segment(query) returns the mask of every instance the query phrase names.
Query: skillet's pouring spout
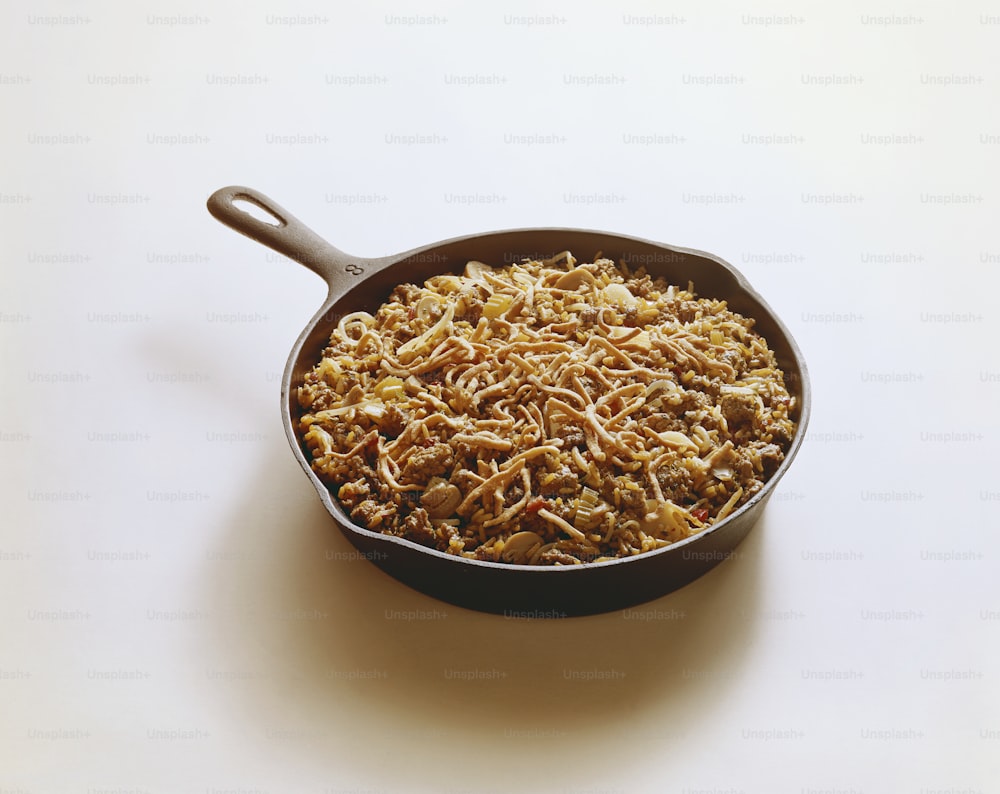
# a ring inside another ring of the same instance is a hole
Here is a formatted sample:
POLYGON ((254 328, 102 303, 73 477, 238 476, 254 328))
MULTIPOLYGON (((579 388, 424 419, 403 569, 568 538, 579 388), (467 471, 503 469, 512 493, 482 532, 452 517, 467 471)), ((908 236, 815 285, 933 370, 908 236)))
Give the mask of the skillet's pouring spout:
POLYGON ((249 187, 229 186, 215 191, 207 201, 207 207, 212 216, 227 226, 305 266, 320 276, 327 282, 330 293, 339 292, 355 281, 364 270, 368 261, 345 253, 321 237, 309 227, 267 196, 249 187), (241 207, 242 203, 252 205, 274 220, 263 220, 241 207))

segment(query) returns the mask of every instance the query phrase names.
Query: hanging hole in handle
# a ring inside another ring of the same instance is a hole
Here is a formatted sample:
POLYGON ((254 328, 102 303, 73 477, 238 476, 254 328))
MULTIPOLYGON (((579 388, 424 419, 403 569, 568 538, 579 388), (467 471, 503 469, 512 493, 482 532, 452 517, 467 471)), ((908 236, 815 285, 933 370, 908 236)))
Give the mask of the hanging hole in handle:
POLYGON ((255 219, 274 227, 279 228, 285 225, 285 221, 261 204, 246 196, 233 197, 232 203, 235 208, 249 215, 255 219))

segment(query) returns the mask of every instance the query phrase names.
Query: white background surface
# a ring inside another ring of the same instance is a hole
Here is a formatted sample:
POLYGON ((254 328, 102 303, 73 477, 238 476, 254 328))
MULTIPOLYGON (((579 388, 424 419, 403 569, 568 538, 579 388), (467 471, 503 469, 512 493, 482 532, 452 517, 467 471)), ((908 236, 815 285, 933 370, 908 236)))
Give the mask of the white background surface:
POLYGON ((4 9, 1 31, 0 350, 2 357, 0 588, 0 792, 556 792, 560 794, 990 792, 1000 779, 1000 638, 997 332, 1000 13, 987 3, 929 4, 540 4, 378 3, 350 9, 317 3, 45 3, 4 9), (761 522, 735 556, 689 587, 635 610, 567 621, 515 620, 452 608, 408 590, 350 552, 292 458, 280 424, 277 380, 293 341, 325 295, 318 277, 217 224, 203 208, 208 194, 227 183, 261 188, 345 251, 375 257, 456 235, 524 225, 596 228, 709 250, 739 267, 792 329, 810 365, 815 397, 809 437, 761 522))

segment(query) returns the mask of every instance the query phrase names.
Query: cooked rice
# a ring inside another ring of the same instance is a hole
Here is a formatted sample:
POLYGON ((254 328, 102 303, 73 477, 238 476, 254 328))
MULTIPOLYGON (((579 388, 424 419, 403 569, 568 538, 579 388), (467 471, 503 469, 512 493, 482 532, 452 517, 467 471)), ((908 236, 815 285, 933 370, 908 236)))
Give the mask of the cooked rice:
POLYGON ((358 311, 340 319, 321 358, 299 389, 299 431, 312 457, 312 467, 358 525, 463 557, 520 564, 577 564, 639 554, 683 540, 724 518, 752 498, 780 464, 795 432, 794 404, 772 352, 749 319, 729 310, 725 301, 696 297, 690 282, 685 290, 603 258, 579 266, 568 251, 551 258, 495 268, 471 261, 462 275, 438 275, 420 285, 402 284, 374 315, 358 311))

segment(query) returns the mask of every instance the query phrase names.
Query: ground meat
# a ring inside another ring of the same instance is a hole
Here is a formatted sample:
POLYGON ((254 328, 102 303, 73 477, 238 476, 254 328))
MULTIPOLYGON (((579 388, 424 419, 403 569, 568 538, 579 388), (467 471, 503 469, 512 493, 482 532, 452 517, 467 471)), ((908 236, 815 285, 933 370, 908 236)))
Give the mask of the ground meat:
POLYGON ((581 384, 589 396, 594 400, 598 399, 602 395, 603 391, 602 386, 596 380, 589 376, 585 375, 579 378, 581 384))
POLYGON ((754 479, 754 467, 751 460, 742 449, 737 452, 736 458, 731 465, 739 481, 742 485, 754 479))
POLYGON ((578 558, 565 553, 555 548, 551 548, 539 555, 538 562, 544 565, 571 565, 578 564, 582 561, 578 558))
POLYGON ((770 434, 772 438, 772 442, 780 445, 787 446, 791 441, 791 436, 784 426, 777 424, 772 424, 765 428, 766 432, 770 434))
POLYGON ((392 501, 398 497, 399 493, 386 483, 379 481, 377 481, 378 498, 384 502, 392 501))
POLYGON ((394 289, 390 296, 390 302, 398 302, 407 305, 413 305, 418 301, 423 291, 418 286, 411 284, 401 284, 394 289))
POLYGON ((454 321, 466 321, 475 327, 482 315, 484 303, 481 299, 473 295, 463 294, 461 298, 464 308, 461 313, 454 316, 454 321))
POLYGON ((461 468, 450 477, 450 482, 464 492, 472 490, 482 480, 475 473, 465 468, 461 468))
POLYGON ((323 420, 319 425, 330 435, 335 446, 349 448, 353 445, 349 439, 349 434, 356 427, 342 419, 334 418, 323 420))
POLYGON ((757 403, 755 395, 730 392, 723 394, 720 403, 721 410, 731 430, 744 425, 752 425, 757 415, 757 403))
POLYGON ((783 459, 784 455, 781 449, 773 443, 765 444, 761 442, 753 442, 751 446, 762 464, 765 477, 768 477, 776 471, 783 459))
POLYGON ((604 258, 599 258, 592 263, 578 264, 576 268, 587 270, 592 274, 599 277, 604 274, 611 276, 620 275, 617 267, 614 261, 604 258))
POLYGON ((703 409, 710 409, 713 403, 710 397, 701 391, 691 389, 683 391, 681 401, 674 409, 679 415, 690 411, 699 411, 703 409))
POLYGON ((630 512, 636 515, 644 515, 646 495, 642 488, 629 488, 627 483, 634 483, 629 477, 619 477, 607 476, 602 479, 601 495, 610 505, 615 506, 621 513, 630 512))
POLYGON ((707 431, 717 430, 722 431, 722 423, 712 412, 703 416, 698 417, 692 421, 692 425, 700 425, 707 431))
POLYGON ((340 396, 336 392, 326 388, 317 388, 314 386, 308 386, 300 391, 300 402, 311 410, 317 412, 327 410, 339 403, 340 396))
POLYGON ((687 425, 681 417, 665 413, 661 413, 655 415, 647 421, 647 426, 655 432, 660 433, 671 431, 685 432, 688 428, 687 425))
POLYGON ((586 437, 584 431, 578 427, 573 425, 565 425, 558 430, 556 436, 564 441, 563 448, 566 451, 572 447, 583 447, 586 443, 586 437))
POLYGON ((376 485, 380 482, 375 471, 368 463, 365 458, 359 457, 353 457, 343 462, 343 478, 349 482, 359 480, 363 480, 372 485, 376 485))
POLYGON ((525 496, 524 488, 519 484, 515 484, 505 492, 504 507, 509 507, 519 502, 525 496))
POLYGON ((618 530, 617 535, 618 539, 627 546, 636 548, 641 547, 642 541, 634 531, 630 528, 623 528, 618 530))
POLYGON ((744 364, 743 357, 739 351, 734 349, 729 349, 722 353, 719 360, 733 367, 739 377, 743 374, 744 368, 744 364))
POLYGON ((665 498, 678 504, 682 504, 691 501, 694 493, 694 485, 692 471, 678 464, 662 465, 656 472, 656 477, 665 498))
POLYGON ((572 539, 559 540, 557 544, 551 551, 568 555, 578 561, 586 562, 593 560, 602 555, 600 549, 584 540, 572 539))
POLYGON ((575 493, 579 483, 578 477, 568 466, 562 466, 555 473, 542 471, 538 475, 537 492, 544 496, 555 496, 561 494, 575 493))
POLYGON ((416 508, 404 519, 402 530, 402 537, 425 546, 433 547, 437 545, 438 538, 432 525, 426 510, 422 508, 416 508))
MULTIPOLYGON (((544 538, 555 539, 552 535, 554 529, 553 525, 544 519, 538 516, 537 512, 522 512, 520 516, 520 522, 519 531, 532 531, 544 538)), ((551 510, 555 505, 551 502, 546 502, 545 508, 551 510)))
POLYGON ((391 403, 387 408, 384 415, 379 421, 379 426, 383 435, 390 439, 398 437, 403 431, 409 419, 408 415, 395 404, 391 403))
POLYGON ((551 502, 548 506, 548 510, 559 517, 572 524, 571 520, 573 509, 568 502, 562 501, 551 502))
POLYGON ((626 281, 626 285, 631 292, 638 297, 649 298, 655 290, 654 285, 648 274, 638 278, 634 278, 626 281))
POLYGON ((763 484, 760 480, 754 479, 748 485, 744 486, 744 493, 738 503, 740 505, 744 504, 747 502, 763 488, 763 484))
MULTIPOLYGON (((490 546, 478 545, 474 551, 474 558, 483 561, 488 561, 492 562, 497 561, 499 555, 496 550, 496 547, 492 545, 490 546)), ((478 543, 478 539, 474 542, 478 543)))
POLYGON ((613 493, 614 481, 614 472, 610 463, 604 462, 598 462, 596 465, 597 473, 601 483, 599 490, 607 501, 607 495, 613 493))
POLYGON ((440 524, 435 531, 438 538, 438 550, 445 550, 449 547, 452 539, 459 537, 459 533, 453 526, 446 524, 440 524))
POLYGON ((623 488, 621 495, 621 506, 624 511, 632 512, 635 516, 641 516, 645 514, 646 508, 646 495, 644 490, 640 488, 623 488))
POLYGON ((700 381, 696 385, 710 400, 711 404, 716 403, 719 399, 721 392, 721 383, 714 379, 700 376, 694 380, 700 381))
POLYGON ((695 320, 700 312, 699 304, 695 301, 681 301, 677 311, 677 318, 683 323, 689 323, 695 320))
POLYGON ((448 471, 454 464, 454 453, 450 445, 441 443, 436 443, 431 446, 417 451, 407 459, 401 474, 401 481, 410 482, 426 482, 432 477, 441 475, 448 471))
POLYGON ((474 461, 479 458, 480 448, 467 441, 453 441, 453 449, 458 458, 474 461))
POLYGON ((366 528, 372 529, 389 525, 396 515, 396 507, 390 503, 386 504, 369 499, 359 503, 350 513, 352 519, 366 528))

